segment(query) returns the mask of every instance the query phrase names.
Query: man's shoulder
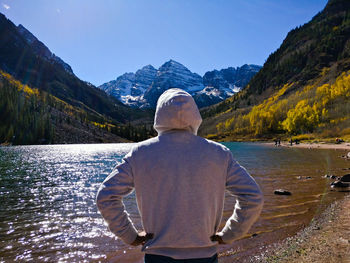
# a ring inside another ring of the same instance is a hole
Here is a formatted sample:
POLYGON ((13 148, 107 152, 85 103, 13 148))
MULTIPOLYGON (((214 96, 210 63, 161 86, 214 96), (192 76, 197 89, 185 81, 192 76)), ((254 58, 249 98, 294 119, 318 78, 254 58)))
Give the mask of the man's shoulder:
POLYGON ((226 146, 222 144, 205 138, 199 137, 200 138, 201 138, 204 144, 207 144, 207 146, 217 150, 217 151, 230 152, 230 151, 226 146))
MULTIPOLYGON (((202 149, 205 148, 208 150, 218 152, 222 152, 223 154, 227 153, 231 152, 230 151, 227 147, 222 144, 199 136, 193 136, 191 140, 193 144, 202 149)), ((157 136, 141 142, 137 143, 133 148, 132 153, 141 152, 152 150, 158 146, 162 146, 162 140, 157 136)), ((169 143, 168 140, 167 143, 169 143)))
POLYGON ((133 152, 137 151, 150 147, 155 144, 159 142, 159 140, 158 136, 156 137, 155 137, 139 142, 135 144, 132 150, 133 152))

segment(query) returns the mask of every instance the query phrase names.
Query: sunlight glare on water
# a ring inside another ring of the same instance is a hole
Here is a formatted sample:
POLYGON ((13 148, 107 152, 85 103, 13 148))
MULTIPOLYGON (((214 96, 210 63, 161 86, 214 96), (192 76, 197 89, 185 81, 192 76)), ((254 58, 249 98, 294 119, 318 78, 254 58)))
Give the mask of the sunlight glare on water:
POLYGON ((40 260, 45 261, 78 261, 103 258, 108 251, 93 248, 103 247, 106 242, 111 243, 110 249, 123 246, 106 228, 101 217, 97 212, 95 201, 96 192, 100 184, 132 146, 132 144, 90 144, 84 145, 21 146, 6 148, 0 148, 1 163, 0 170, 0 192, 1 196, 0 211, 0 237, 0 259, 9 259, 20 261, 40 260))

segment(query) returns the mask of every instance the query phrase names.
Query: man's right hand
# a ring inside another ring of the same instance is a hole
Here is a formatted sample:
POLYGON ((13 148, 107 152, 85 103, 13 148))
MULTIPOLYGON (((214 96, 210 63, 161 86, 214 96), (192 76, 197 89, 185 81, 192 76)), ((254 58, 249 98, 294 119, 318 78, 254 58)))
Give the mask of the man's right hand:
POLYGON ((131 245, 134 246, 144 245, 148 240, 153 239, 153 236, 155 236, 151 233, 147 233, 143 231, 144 232, 138 233, 138 235, 131 245))
POLYGON ((222 239, 222 235, 220 233, 216 233, 216 234, 210 237, 211 241, 215 241, 214 242, 216 241, 220 244, 226 244, 222 239))

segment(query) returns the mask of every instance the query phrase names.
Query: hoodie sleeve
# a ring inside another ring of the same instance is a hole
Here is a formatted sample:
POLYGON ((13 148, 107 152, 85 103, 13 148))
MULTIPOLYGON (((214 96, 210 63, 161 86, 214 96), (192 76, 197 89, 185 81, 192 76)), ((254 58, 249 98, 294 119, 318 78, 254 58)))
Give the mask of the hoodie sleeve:
POLYGON ((221 233, 223 241, 226 243, 230 243, 235 240, 246 234, 256 220, 259 216, 261 212, 263 204, 263 196, 259 187, 253 178, 249 175, 247 171, 234 160, 232 154, 230 153, 226 183, 226 188, 232 195, 236 197, 236 202, 232 216, 227 221, 221 233))
POLYGON ((135 240, 138 234, 126 210, 122 199, 133 191, 134 187, 132 171, 129 161, 131 156, 128 154, 123 160, 121 164, 117 165, 111 174, 103 182, 98 191, 96 200, 97 206, 102 216, 107 223, 110 231, 123 240, 125 243, 130 244, 135 240))

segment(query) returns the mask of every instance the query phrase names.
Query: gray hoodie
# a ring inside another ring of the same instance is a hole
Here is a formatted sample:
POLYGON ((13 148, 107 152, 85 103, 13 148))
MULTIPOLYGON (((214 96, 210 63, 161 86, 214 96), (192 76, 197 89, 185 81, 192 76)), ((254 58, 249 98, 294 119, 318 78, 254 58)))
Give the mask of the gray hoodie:
POLYGON ((123 160, 105 180, 102 184, 97 195, 97 206, 112 232, 126 243, 131 244, 137 236, 137 231, 130 219, 123 203, 123 198, 135 190, 137 203, 141 218, 144 231, 154 234, 154 238, 146 242, 142 249, 146 253, 168 256, 177 259, 199 258, 212 257, 217 251, 217 242, 211 241, 210 237, 220 230, 218 229, 222 216, 223 210, 225 189, 236 197, 236 202, 232 216, 227 221, 221 232, 222 238, 226 243, 230 243, 245 234, 256 220, 261 212, 263 201, 262 194, 257 184, 244 168, 235 161, 229 149, 218 143, 196 136, 198 128, 202 120, 197 107, 191 95, 181 89, 170 89, 163 93, 158 100, 154 124, 154 128, 159 132, 157 137, 139 143, 125 156, 123 160))

